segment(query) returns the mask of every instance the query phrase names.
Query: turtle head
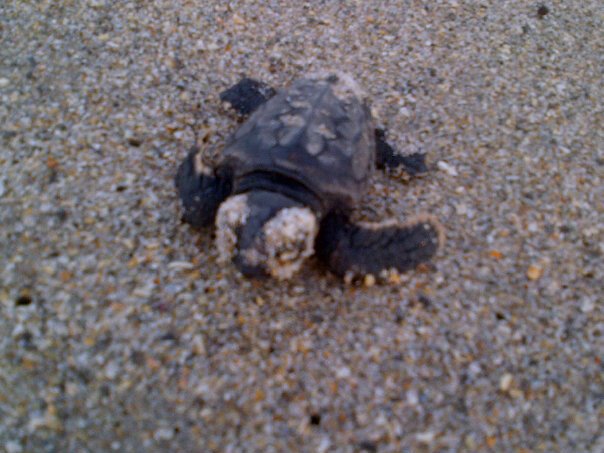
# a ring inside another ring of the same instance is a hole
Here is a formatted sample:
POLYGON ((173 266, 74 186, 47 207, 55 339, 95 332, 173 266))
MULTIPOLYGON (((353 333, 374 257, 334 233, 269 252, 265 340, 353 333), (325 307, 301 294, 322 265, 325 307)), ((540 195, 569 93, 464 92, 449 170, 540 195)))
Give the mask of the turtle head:
POLYGON ((229 197, 220 207, 216 219, 216 239, 221 261, 232 260, 244 275, 252 277, 271 276, 281 280, 289 278, 298 271, 305 259, 314 253, 314 241, 318 228, 317 218, 311 209, 281 194, 265 191, 253 191, 229 197))

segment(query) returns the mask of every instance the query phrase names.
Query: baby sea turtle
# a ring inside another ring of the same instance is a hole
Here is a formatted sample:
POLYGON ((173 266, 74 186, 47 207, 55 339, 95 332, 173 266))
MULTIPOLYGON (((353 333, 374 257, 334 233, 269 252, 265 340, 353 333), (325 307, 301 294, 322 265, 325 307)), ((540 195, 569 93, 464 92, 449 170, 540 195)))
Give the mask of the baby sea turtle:
POLYGON ((246 78, 219 96, 241 115, 250 115, 229 140, 216 169, 205 165, 199 150, 193 149, 179 167, 175 181, 184 210, 182 219, 197 228, 216 224, 216 241, 221 261, 231 260, 244 275, 253 277, 272 276, 281 279, 288 279, 298 270, 305 259, 315 254, 337 275, 347 277, 378 276, 410 269, 433 256, 442 240, 442 228, 433 216, 423 215, 403 223, 388 221, 380 223, 352 223, 349 216, 363 196, 375 167, 388 168, 403 167, 411 176, 427 171, 422 155, 403 156, 395 153, 385 140, 384 130, 376 129, 365 94, 349 75, 338 73, 310 76, 297 80, 287 89, 276 91, 261 82, 246 78))

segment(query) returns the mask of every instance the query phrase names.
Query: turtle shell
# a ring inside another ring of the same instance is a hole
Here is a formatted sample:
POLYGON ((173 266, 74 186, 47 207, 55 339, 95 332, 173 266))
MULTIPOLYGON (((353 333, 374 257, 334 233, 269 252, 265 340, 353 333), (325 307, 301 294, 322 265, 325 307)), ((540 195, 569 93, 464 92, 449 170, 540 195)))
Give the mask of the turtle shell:
POLYGON ((326 77, 306 78, 295 81, 289 89, 281 91, 258 109, 235 133, 224 150, 222 164, 231 170, 237 192, 238 182, 253 174, 263 174, 281 177, 280 181, 289 181, 300 184, 311 191, 320 201, 322 210, 329 211, 336 207, 351 208, 359 202, 374 168, 375 156, 374 128, 370 110, 364 100, 362 92, 351 78, 345 75, 331 75, 326 77))

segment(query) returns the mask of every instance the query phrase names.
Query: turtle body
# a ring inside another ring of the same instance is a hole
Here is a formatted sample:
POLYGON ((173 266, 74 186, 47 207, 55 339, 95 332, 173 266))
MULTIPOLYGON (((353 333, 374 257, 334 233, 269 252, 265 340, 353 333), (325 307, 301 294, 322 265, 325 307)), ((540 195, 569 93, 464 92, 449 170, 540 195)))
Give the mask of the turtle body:
MULTIPOLYGON (((227 144, 223 153, 223 165, 231 167, 235 182, 235 191, 249 190, 250 185, 267 184, 261 176, 266 174, 269 179, 278 176, 303 185, 313 193, 321 206, 313 206, 327 213, 337 205, 352 208, 357 205, 366 189, 368 181, 375 166, 375 143, 373 122, 369 108, 359 96, 362 92, 351 79, 340 76, 317 80, 308 78, 297 80, 290 88, 279 93, 258 108, 227 144), (251 174, 253 182, 248 179, 251 174)), ((267 189, 271 189, 269 181, 267 189)))
POLYGON ((354 224, 349 219, 350 212, 360 203, 375 167, 403 167, 411 175, 426 172, 423 155, 399 156, 386 141, 384 130, 376 129, 365 93, 351 77, 345 74, 330 73, 296 80, 288 89, 277 91, 258 81, 245 79, 221 94, 221 98, 241 114, 251 114, 227 142, 218 167, 210 168, 203 164, 199 150, 191 151, 177 171, 176 184, 184 208, 183 219, 194 226, 216 225, 216 243, 223 261, 232 260, 243 274, 254 277, 271 276, 281 279, 290 278, 308 257, 315 254, 335 273, 342 276, 404 271, 428 259, 435 253, 442 238, 441 226, 432 216, 422 216, 404 223, 393 222, 354 224))

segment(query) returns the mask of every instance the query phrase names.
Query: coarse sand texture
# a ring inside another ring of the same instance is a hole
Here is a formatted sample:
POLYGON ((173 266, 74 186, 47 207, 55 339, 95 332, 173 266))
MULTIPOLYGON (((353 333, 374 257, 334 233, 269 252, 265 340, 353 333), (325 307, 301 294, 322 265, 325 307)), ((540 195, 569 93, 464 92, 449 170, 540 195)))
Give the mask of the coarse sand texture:
POLYGON ((604 317, 602 304, 604 281, 604 3, 600 0, 296 1, 132 0, 32 1, 0 1, 0 451, 18 452, 563 452, 604 452, 604 317), (417 178, 375 172, 354 221, 407 220, 423 212, 436 216, 445 228, 446 244, 429 263, 405 273, 347 284, 310 257, 290 280, 242 278, 234 265, 220 263, 213 233, 183 224, 173 176, 192 146, 202 150, 205 165, 215 166, 229 137, 242 123, 220 103, 219 94, 245 76, 284 88, 303 75, 333 68, 352 75, 366 92, 378 124, 388 130, 387 141, 403 154, 425 153, 428 173, 417 178))

